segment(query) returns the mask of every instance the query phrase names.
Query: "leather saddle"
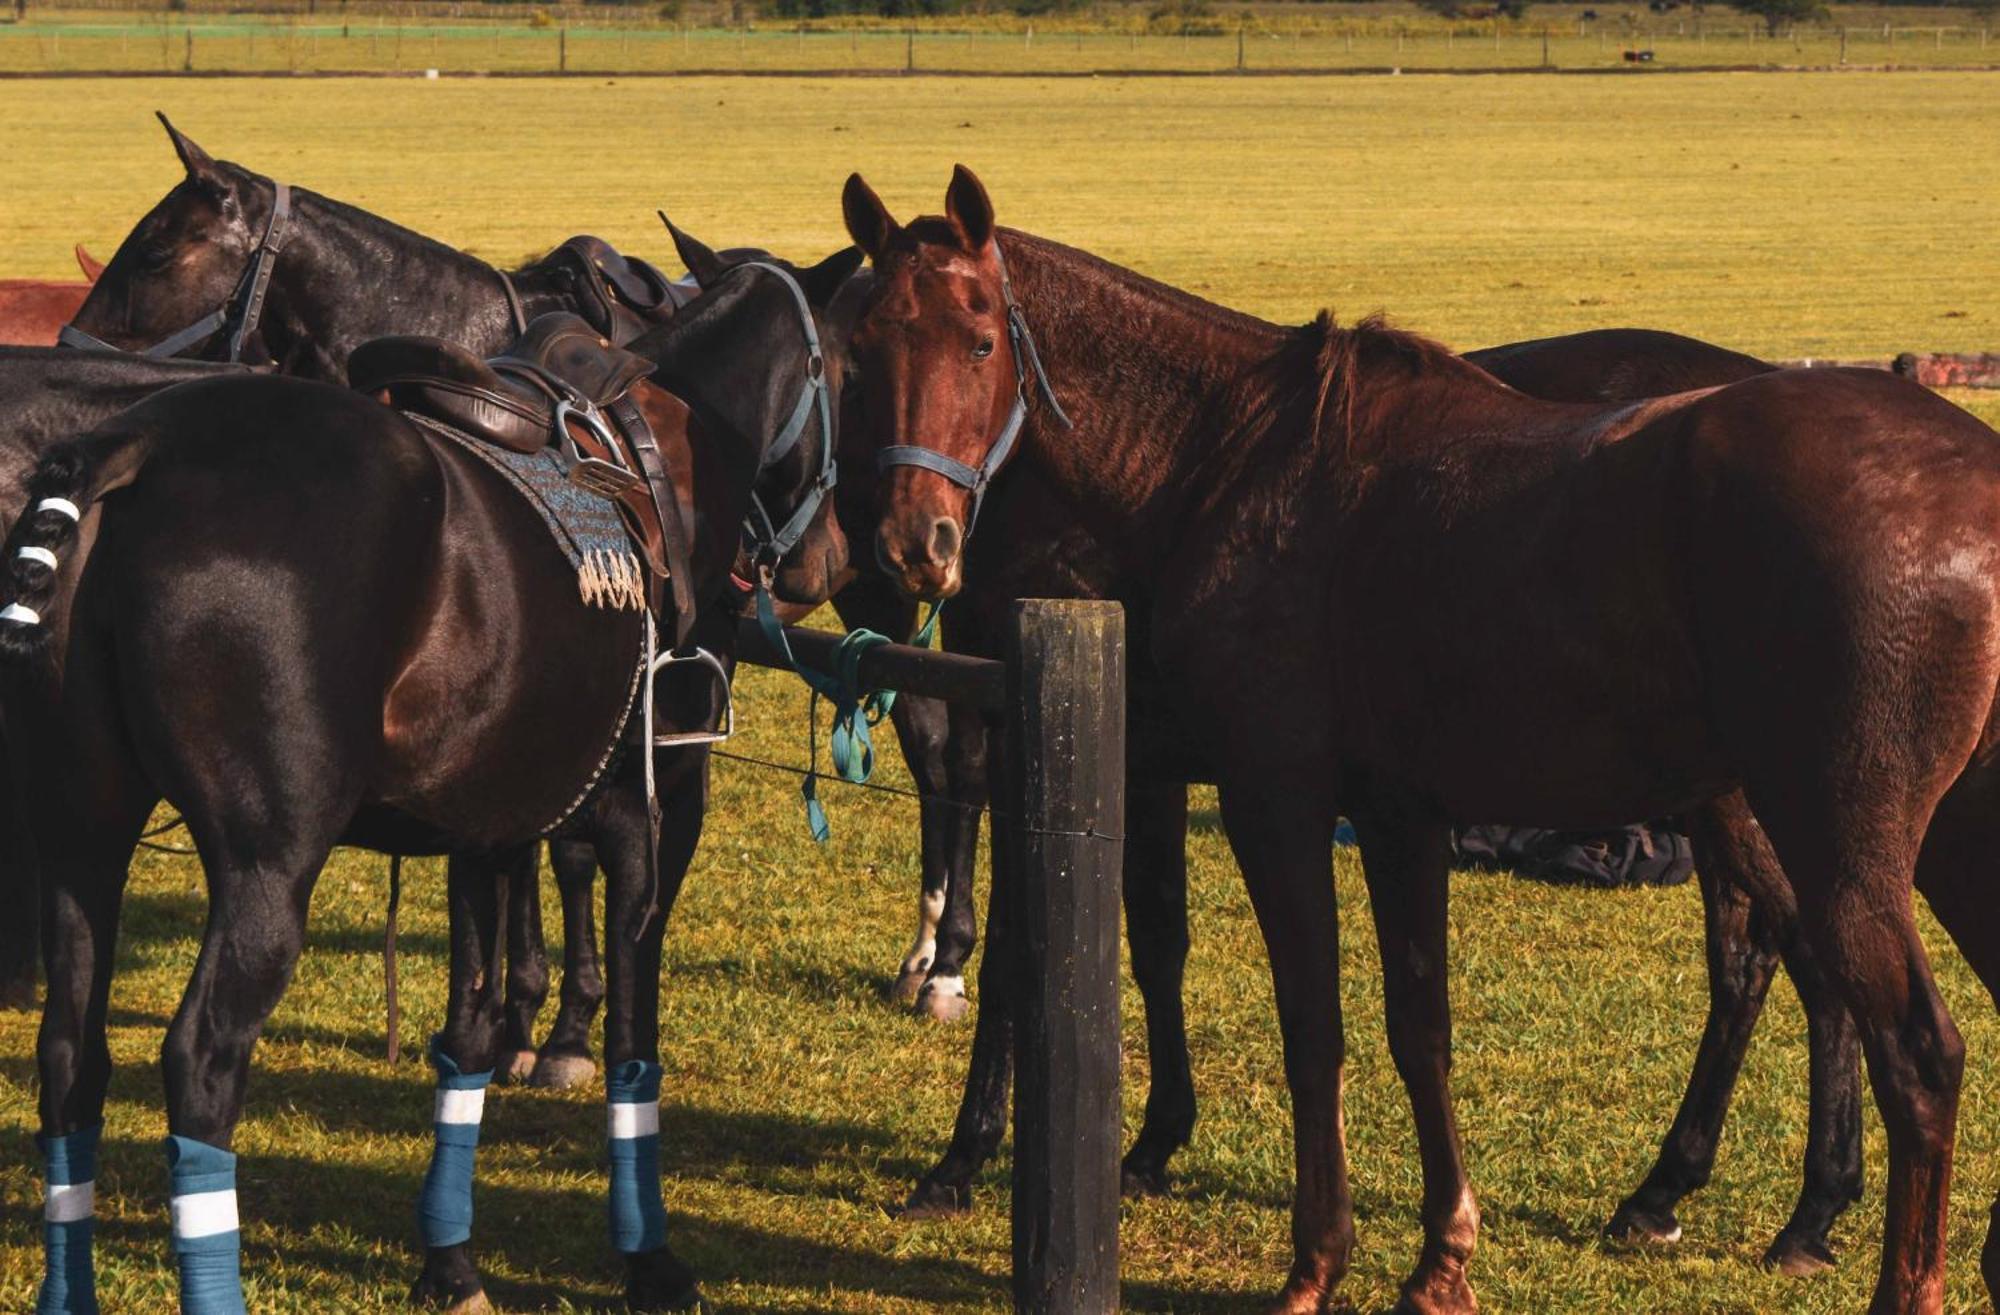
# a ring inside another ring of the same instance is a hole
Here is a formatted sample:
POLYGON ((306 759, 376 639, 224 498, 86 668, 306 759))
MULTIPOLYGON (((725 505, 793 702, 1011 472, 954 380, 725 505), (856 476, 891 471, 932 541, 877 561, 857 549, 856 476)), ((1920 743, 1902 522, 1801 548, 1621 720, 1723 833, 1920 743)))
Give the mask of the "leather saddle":
POLYGON ((569 239, 551 253, 550 261, 570 271, 575 301, 586 319, 617 344, 627 343, 654 325, 670 318, 681 305, 671 282, 658 269, 642 259, 623 255, 600 237, 581 235, 569 239))
MULTIPOLYGON (((389 336, 365 342, 352 352, 348 365, 350 385, 401 410, 441 422, 469 437, 528 455, 553 447, 568 464, 571 482, 617 503, 653 578, 647 593, 659 615, 663 582, 672 590, 678 632, 693 620, 688 563, 691 543, 653 431, 631 392, 654 368, 648 360, 614 345, 577 315, 559 311, 537 317, 504 355, 485 361, 460 345, 427 336, 389 336)), ((668 394, 658 406, 686 421, 686 408, 668 394)))
POLYGON ((458 344, 431 337, 391 335, 360 344, 349 358, 350 385, 368 393, 388 392, 391 405, 444 421, 462 431, 517 452, 534 453, 560 438, 555 432, 555 404, 573 398, 603 409, 622 397, 653 368, 648 360, 613 345, 577 315, 561 312, 539 316, 505 354, 488 362, 458 344))

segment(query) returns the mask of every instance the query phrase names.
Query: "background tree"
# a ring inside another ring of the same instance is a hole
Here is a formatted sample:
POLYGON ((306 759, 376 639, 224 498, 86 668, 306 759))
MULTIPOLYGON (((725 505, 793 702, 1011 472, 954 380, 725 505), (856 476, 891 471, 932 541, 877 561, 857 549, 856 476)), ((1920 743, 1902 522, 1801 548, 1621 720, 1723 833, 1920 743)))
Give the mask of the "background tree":
POLYGON ((1826 0, 1731 0, 1732 8, 1761 17, 1766 24, 1768 33, 1775 37, 1787 24, 1822 21, 1831 15, 1826 0))

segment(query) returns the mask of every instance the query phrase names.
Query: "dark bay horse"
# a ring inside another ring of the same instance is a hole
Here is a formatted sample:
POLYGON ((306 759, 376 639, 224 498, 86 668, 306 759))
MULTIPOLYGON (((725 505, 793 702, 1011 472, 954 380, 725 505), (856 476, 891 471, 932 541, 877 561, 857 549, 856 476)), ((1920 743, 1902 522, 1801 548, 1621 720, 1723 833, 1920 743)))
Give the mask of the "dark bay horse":
MULTIPOLYGON (((163 1048, 183 1311, 196 1315, 241 1310, 231 1136, 242 1107, 251 1046, 302 950, 309 893, 331 845, 450 855, 452 974, 445 1026, 435 1042, 438 1141, 420 1210, 427 1256, 414 1296, 464 1311, 485 1307, 469 1250, 472 1162, 483 1090, 502 1054, 499 951, 507 883, 531 878, 534 841, 558 827, 588 839, 607 866, 608 1068, 613 1244, 627 1259, 627 1297, 635 1310, 680 1309, 697 1299, 693 1276, 667 1246, 657 1170, 658 978, 663 928, 704 807, 703 758, 676 749, 655 753, 662 803, 694 824, 661 827, 659 852, 649 853, 644 750, 623 752, 638 683, 642 614, 585 606, 576 574, 528 507, 487 463, 360 393, 285 377, 203 379, 163 391, 40 460, 29 486, 35 509, 14 527, 0 648, 10 660, 13 744, 42 861, 48 990, 40 1046, 42 1132, 50 1183, 44 1310, 90 1310, 89 1182, 110 1068, 104 1028, 113 934, 133 840, 160 798, 179 808, 201 853, 211 899, 201 956, 163 1048)), ((834 436, 813 419, 788 453, 766 452, 821 364, 808 347, 795 290, 771 271, 741 271, 709 291, 645 349, 679 397, 643 383, 633 393, 656 435, 690 532, 696 643, 725 646, 733 632, 732 571, 751 495, 784 516, 810 497, 821 504, 798 548, 778 565, 777 589, 800 604, 824 596, 846 553, 819 479, 834 436)), ((819 304, 859 258, 827 261, 806 299, 819 304)), ((668 724, 701 725, 710 713, 708 693, 668 712, 668 724)))
MULTIPOLYGON (((242 327, 241 354, 303 378, 344 384, 350 352, 369 339, 391 334, 431 335, 462 343, 478 355, 498 355, 528 318, 552 311, 585 313, 628 328, 670 317, 677 303, 669 297, 641 316, 620 304, 621 283, 601 270, 587 277, 574 259, 553 256, 508 272, 367 212, 301 188, 286 188, 285 224, 274 229, 279 186, 270 178, 212 156, 160 116, 186 175, 133 227, 72 322, 80 336, 135 353, 173 344, 180 353, 214 359, 225 355, 242 327), (247 310, 250 278, 276 237, 277 249, 268 261, 268 281, 254 311, 247 310), (173 339, 206 328, 184 344, 173 339)), ((550 988, 538 889, 531 883, 514 883, 507 958, 508 1076, 561 1087, 591 1076, 589 1030, 604 995, 591 895, 597 861, 584 844, 564 840, 549 846, 566 928, 560 1010, 539 1051, 532 1027, 550 988)))
MULTIPOLYGON (((996 227, 983 188, 961 170, 942 216, 897 226, 864 186, 849 185, 848 220, 877 277, 852 347, 882 450, 924 448, 935 459, 886 472, 877 554, 914 598, 947 595, 961 580, 970 494, 975 479, 1021 407, 1017 461, 1062 494, 1144 588, 1158 676, 1208 750, 1228 832, 1270 952, 1295 1121, 1294 1265, 1272 1311, 1323 1310, 1346 1267, 1354 1236, 1341 1113, 1342 1034, 1329 851, 1336 816, 1355 821, 1383 952, 1390 1047, 1415 1109, 1425 1175, 1424 1246, 1401 1303, 1414 1312, 1474 1309, 1466 1271, 1479 1224, 1452 1111, 1444 917, 1451 823, 1496 820, 1597 827, 1742 796, 1783 864, 1745 873, 1761 906, 1791 918, 1858 1025, 1891 1148, 1878 1315, 1941 1309, 1946 1198, 1963 1046, 1938 996, 1910 907, 1915 883, 1991 989, 2000 975, 1980 873, 1996 839, 1995 698, 2000 666, 2000 435, 1924 390, 1873 371, 1781 372, 1632 405, 1558 404, 1529 398, 1429 342, 1373 324, 1276 330, 1058 245, 996 227), (1013 333, 1030 325, 1070 429, 1024 390, 1013 333)), ((1986 1279, 2000 1288, 2000 1245, 1988 1238, 1986 1279)))
MULTIPOLYGON (((1144 1121, 1122 1164, 1127 1195, 1166 1192, 1171 1158, 1191 1137, 1196 1111, 1181 992, 1188 942, 1186 910, 1186 783, 1213 779, 1213 768, 1174 735, 1171 700, 1161 693, 1143 622, 1149 596, 1059 492, 1033 469, 1016 469, 989 489, 980 517, 986 532, 967 545, 962 589, 944 615, 944 641, 952 649, 997 657, 1011 600, 1022 596, 1120 598, 1134 610, 1124 900, 1133 974, 1144 999, 1150 1072, 1144 1121)), ((1861 1191, 1859 1047, 1847 1014, 1783 911, 1753 909, 1747 892, 1773 884, 1776 861, 1742 800, 1732 797, 1691 808, 1687 817, 1699 851, 1710 988, 1709 1016, 1685 1095, 1652 1169, 1616 1210, 1606 1232, 1616 1240, 1671 1244, 1682 1236, 1675 1204, 1710 1179, 1732 1091, 1779 959, 1787 961, 1805 1006, 1812 1059, 1810 1117, 1802 1187, 1793 1212, 1767 1249, 1764 1263, 1794 1276, 1815 1273, 1835 1263, 1829 1229, 1861 1191)), ((1635 401, 1696 386, 1713 387, 1774 371, 1772 364, 1684 336, 1639 328, 1591 331, 1467 352, 1465 357, 1521 391, 1559 401, 1635 401)), ((908 1215, 933 1216, 967 1209, 974 1175, 996 1152, 1007 1126, 1012 956, 1005 917, 995 917, 981 971, 983 1009, 950 1145, 904 1203, 908 1215)), ((986 803, 985 728, 976 717, 959 717, 947 745, 951 788, 964 810, 986 803)), ((867 432, 852 396, 841 510, 844 526, 868 526, 874 515, 867 432)), ((969 910, 945 921, 931 972, 956 975, 972 956, 972 926, 969 910)), ((954 893, 971 884, 970 861, 948 869, 954 893)))
MULTIPOLYGON (((25 505, 25 483, 36 462, 51 445, 77 436, 166 386, 233 370, 227 366, 175 361, 155 361, 119 354, 10 346, 0 347, 0 535, 13 525, 25 505)), ((32 849, 17 813, 15 793, 4 757, 0 757, 0 901, 17 915, 0 919, 0 1007, 29 1008, 34 1004, 38 967, 35 870, 32 849)))

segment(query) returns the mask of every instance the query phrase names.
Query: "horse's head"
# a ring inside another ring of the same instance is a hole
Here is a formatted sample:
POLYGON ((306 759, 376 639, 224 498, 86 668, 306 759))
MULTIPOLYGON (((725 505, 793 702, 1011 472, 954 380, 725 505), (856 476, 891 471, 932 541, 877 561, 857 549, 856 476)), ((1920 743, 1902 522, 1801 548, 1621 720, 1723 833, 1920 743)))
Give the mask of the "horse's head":
POLYGON ((1032 353, 1001 262, 991 202, 975 175, 958 165, 947 191, 945 213, 899 225, 858 173, 848 179, 842 202, 848 230, 873 264, 874 284, 848 340, 881 472, 878 487, 877 561, 907 594, 927 600, 948 597, 961 587, 963 553, 988 481, 1007 460, 1025 414, 1025 382, 1032 353))
POLYGON ((186 171, 186 176, 138 223, 105 266, 71 325, 82 334, 66 334, 65 341, 92 346, 86 339, 124 350, 167 356, 221 357, 229 352, 230 327, 212 316, 237 314, 244 285, 269 228, 276 190, 271 182, 236 165, 216 161, 161 116, 161 120, 186 171))
POLYGON ((787 602, 813 605, 830 597, 846 575, 849 551, 831 497, 842 369, 838 355, 840 337, 827 323, 828 309, 863 257, 850 247, 810 267, 800 267, 753 247, 716 252, 668 223, 681 258, 704 293, 654 336, 666 349, 661 358, 664 379, 698 409, 720 414, 756 445, 756 472, 752 486, 743 567, 750 576, 768 572, 773 594, 787 602))

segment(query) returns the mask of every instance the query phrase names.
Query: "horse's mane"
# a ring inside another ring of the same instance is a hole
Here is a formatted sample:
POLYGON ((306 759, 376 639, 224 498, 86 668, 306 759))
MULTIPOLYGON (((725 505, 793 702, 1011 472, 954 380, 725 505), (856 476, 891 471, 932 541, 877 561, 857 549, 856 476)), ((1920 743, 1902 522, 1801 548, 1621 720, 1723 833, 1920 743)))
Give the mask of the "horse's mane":
POLYGON ((1376 311, 1347 327, 1339 326, 1330 310, 1322 310, 1314 319, 1293 332, 1298 351, 1307 356, 1314 396, 1309 433, 1324 439, 1330 425, 1337 425, 1342 452, 1353 457, 1357 402, 1364 380, 1361 364, 1364 354, 1387 359, 1409 370, 1462 368, 1463 362, 1444 345, 1422 335, 1391 326, 1383 312, 1376 311))
POLYGON ((997 231, 1009 247, 1016 246, 1078 268, 1074 270, 1143 297, 1153 299, 1192 316, 1233 330, 1269 333, 1279 328, 1270 322, 1201 297, 1084 250, 1019 230, 1002 227, 997 231))
MULTIPOLYGON (((302 201, 322 209, 338 220, 355 228, 380 235, 393 234, 412 248, 475 263, 492 268, 491 263, 384 216, 295 184, 291 188, 294 211, 298 210, 302 201)), ((271 177, 231 161, 217 161, 218 166, 231 172, 239 182, 254 185, 267 199, 275 194, 276 181, 271 177)), ((529 261, 522 268, 534 266, 539 261, 529 261)))

